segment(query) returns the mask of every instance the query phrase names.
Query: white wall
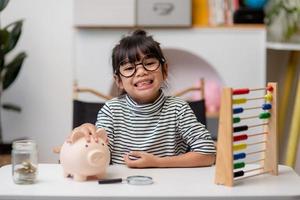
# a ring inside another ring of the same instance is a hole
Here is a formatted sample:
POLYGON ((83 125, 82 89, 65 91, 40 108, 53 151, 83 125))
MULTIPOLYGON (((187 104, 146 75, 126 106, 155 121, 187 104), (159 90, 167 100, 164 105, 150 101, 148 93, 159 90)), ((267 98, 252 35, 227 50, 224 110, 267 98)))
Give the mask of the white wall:
MULTIPOLYGON (((262 28, 244 29, 246 28, 237 29, 227 28, 215 29, 206 29, 194 28, 192 29, 149 29, 148 31, 156 40, 160 42, 163 49, 176 49, 188 52, 201 58, 214 68, 217 76, 221 77, 223 84, 232 87, 258 87, 266 83, 266 65, 265 30, 262 28)), ((75 62, 76 70, 75 74, 80 86, 88 86, 99 90, 105 93, 109 92, 109 88, 112 81, 111 56, 111 51, 122 35, 128 33, 131 29, 77 29, 75 35, 75 41, 76 45, 75 52, 75 62)), ((191 63, 190 60, 178 60, 169 62, 173 64, 169 66, 171 72, 174 65, 181 65, 181 68, 187 71, 197 63, 191 63)), ((191 80, 188 72, 182 76, 190 85, 193 79, 191 80)), ((203 71, 199 70, 193 74, 197 73, 199 78, 203 77, 207 78, 203 71)), ((200 69, 204 66, 199 66, 200 69)))
POLYGON ((14 54, 22 50, 26 51, 28 56, 16 81, 4 94, 3 101, 19 104, 22 108, 22 114, 2 111, 4 139, 6 142, 22 137, 26 137, 37 140, 39 146, 40 162, 57 161, 57 156, 52 153, 52 147, 60 144, 69 133, 71 129, 71 114, 72 110, 71 103, 72 94, 73 60, 73 39, 72 16, 72 0, 11 0, 1 16, 1 24, 2 26, 21 18, 25 19, 23 28, 23 32, 17 47, 13 52, 14 54))

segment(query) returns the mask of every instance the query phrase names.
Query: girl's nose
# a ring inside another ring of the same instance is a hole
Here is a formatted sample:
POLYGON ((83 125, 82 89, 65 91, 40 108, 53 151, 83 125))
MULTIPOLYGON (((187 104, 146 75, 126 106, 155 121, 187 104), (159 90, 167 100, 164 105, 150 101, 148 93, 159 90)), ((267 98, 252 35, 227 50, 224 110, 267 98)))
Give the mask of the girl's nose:
POLYGON ((136 65, 136 74, 137 76, 141 76, 147 73, 147 71, 142 64, 143 63, 140 63, 136 65))

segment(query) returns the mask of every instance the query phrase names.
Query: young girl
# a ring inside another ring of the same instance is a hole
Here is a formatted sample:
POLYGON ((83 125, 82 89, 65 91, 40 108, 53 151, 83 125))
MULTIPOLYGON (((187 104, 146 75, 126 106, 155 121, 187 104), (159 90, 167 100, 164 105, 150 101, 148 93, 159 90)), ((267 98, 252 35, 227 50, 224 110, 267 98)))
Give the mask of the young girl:
POLYGON ((141 30, 137 30, 131 35, 123 38, 114 48, 112 54, 112 62, 115 82, 123 94, 118 97, 108 101, 99 112, 97 118, 96 126, 89 124, 84 124, 79 127, 74 129, 73 133, 79 131, 83 132, 86 136, 88 142, 92 136, 97 140, 96 129, 103 128, 107 131, 111 155, 112 163, 125 164, 130 167, 140 168, 153 167, 187 167, 208 166, 213 164, 215 160, 215 148, 209 132, 205 128, 205 126, 198 122, 192 110, 186 102, 176 97, 165 96, 161 89, 167 77, 168 66, 158 42, 154 41, 152 37, 147 35, 145 31, 141 30))

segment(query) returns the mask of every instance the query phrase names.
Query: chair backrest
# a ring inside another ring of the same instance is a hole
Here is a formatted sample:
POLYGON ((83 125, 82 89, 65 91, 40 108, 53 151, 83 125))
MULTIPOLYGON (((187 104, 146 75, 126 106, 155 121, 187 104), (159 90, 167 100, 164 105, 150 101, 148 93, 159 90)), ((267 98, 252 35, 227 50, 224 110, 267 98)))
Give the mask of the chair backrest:
MULTIPOLYGON (((106 100, 113 98, 113 97, 109 95, 105 95, 99 91, 89 88, 81 88, 74 84, 73 99, 73 128, 74 128, 84 123, 90 123, 95 124, 98 112, 103 106, 106 100), (78 100, 79 93, 90 93, 98 97, 103 99, 105 101, 99 102, 89 102, 78 100)), ((204 79, 200 79, 200 86, 194 87, 190 87, 176 93, 173 95, 179 97, 183 96, 188 93, 197 91, 200 95, 200 100, 192 100, 188 102, 191 108, 194 112, 199 122, 206 126, 206 112, 205 108, 204 89, 204 79)))
POLYGON ((73 100, 73 128, 77 127, 84 123, 90 123, 95 124, 97 116, 99 110, 103 107, 104 103, 100 102, 95 102, 97 103, 92 102, 88 102, 77 100, 73 100))
POLYGON ((203 98, 202 100, 194 101, 188 101, 189 104, 191 108, 194 112, 198 121, 204 125, 206 126, 207 124, 206 116, 205 101, 203 98))
POLYGON ((98 111, 102 108, 105 103, 105 101, 110 99, 114 97, 109 95, 105 95, 100 92, 90 88, 79 88, 75 82, 74 86, 73 93, 73 128, 77 127, 84 123, 90 123, 95 124, 97 117, 98 111), (79 94, 80 93, 90 93, 104 100, 101 102, 91 102, 83 101, 78 98, 79 94))
POLYGON ((204 95, 205 93, 204 88, 205 84, 204 79, 200 79, 200 85, 198 86, 190 87, 183 90, 175 93, 174 96, 176 96, 180 97, 188 93, 193 92, 199 92, 200 96, 200 99, 196 100, 187 100, 191 108, 194 112, 199 122, 206 126, 207 124, 206 117, 205 100, 204 95))

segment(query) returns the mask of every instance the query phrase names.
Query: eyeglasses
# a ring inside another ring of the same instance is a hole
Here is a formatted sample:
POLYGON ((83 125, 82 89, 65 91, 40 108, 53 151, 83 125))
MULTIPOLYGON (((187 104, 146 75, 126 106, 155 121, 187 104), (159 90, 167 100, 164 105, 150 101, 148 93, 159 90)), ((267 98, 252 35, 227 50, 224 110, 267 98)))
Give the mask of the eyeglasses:
POLYGON ((138 64, 143 66, 145 70, 150 71, 154 71, 158 69, 160 65, 160 62, 155 56, 151 55, 147 55, 142 58, 141 62, 135 64, 128 61, 127 59, 121 62, 120 61, 119 68, 117 71, 118 72, 124 77, 128 78, 133 76, 136 73, 138 64))

